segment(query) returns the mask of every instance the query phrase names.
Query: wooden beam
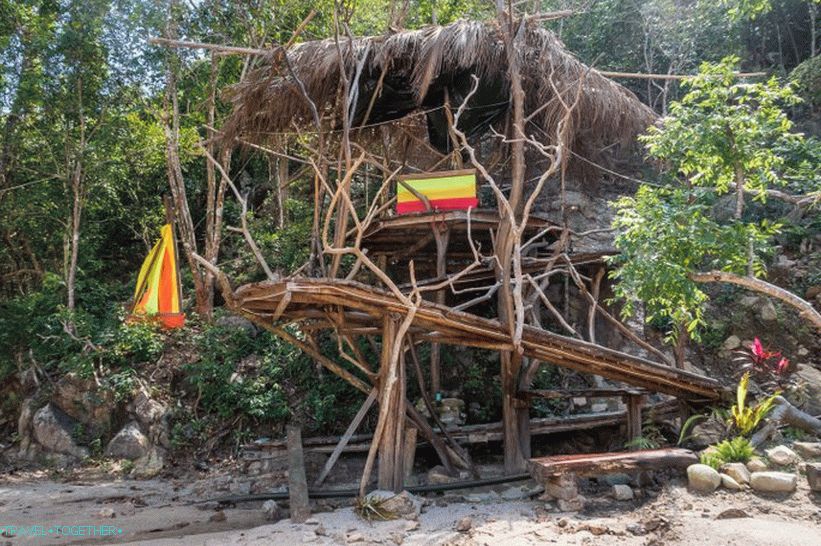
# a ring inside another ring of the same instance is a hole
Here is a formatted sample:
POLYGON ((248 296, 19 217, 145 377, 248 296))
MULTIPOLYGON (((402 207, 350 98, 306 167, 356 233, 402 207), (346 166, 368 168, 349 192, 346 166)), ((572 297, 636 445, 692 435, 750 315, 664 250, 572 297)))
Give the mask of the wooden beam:
POLYGON ((582 476, 593 476, 632 470, 655 470, 673 468, 685 468, 690 465, 698 462, 698 458, 692 451, 679 448, 668 448, 663 449, 628 452, 553 456, 531 459, 528 463, 528 470, 537 482, 544 483, 553 476, 569 473, 573 473, 582 476))
POLYGON ((322 471, 314 484, 315 488, 319 486, 323 483, 347 445, 353 435, 359 426, 376 399, 377 392, 374 388, 367 397, 351 422, 348 428, 334 449, 324 466, 322 471))

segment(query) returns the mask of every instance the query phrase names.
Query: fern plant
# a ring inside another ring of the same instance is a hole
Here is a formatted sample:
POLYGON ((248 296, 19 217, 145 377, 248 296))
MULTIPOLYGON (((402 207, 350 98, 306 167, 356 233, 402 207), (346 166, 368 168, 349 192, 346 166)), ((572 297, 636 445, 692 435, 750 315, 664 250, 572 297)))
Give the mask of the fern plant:
POLYGON ((730 440, 725 440, 704 451, 700 457, 700 462, 712 467, 717 470, 725 463, 738 462, 745 463, 751 459, 754 454, 754 448, 748 439, 742 436, 738 436, 730 440))
POLYGON ((753 406, 746 406, 746 399, 748 392, 750 373, 746 372, 742 377, 737 388, 737 402, 732 406, 731 411, 734 426, 745 436, 750 434, 758 425, 761 421, 774 407, 776 398, 780 395, 780 390, 753 406))

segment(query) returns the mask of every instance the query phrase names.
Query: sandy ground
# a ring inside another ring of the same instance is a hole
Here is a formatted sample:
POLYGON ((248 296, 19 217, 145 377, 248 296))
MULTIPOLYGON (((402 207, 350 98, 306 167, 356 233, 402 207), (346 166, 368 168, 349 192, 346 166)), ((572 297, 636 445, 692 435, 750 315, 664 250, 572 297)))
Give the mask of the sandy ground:
MULTIPOLYGON (((503 501, 497 496, 479 503, 465 502, 463 497, 451 494, 427 497, 418 521, 399 520, 369 523, 358 518, 350 505, 317 513, 306 524, 294 524, 288 519, 273 523, 266 520, 260 502, 223 506, 204 500, 225 495, 215 490, 214 481, 132 480, 58 483, 45 476, 30 475, 12 478, 0 476, 0 527, 41 525, 44 530, 68 525, 67 532, 84 533, 76 526, 108 526, 113 534, 106 537, 73 536, 0 537, 0 546, 23 544, 96 544, 123 543, 159 545, 290 544, 405 544, 410 545, 459 544, 678 545, 740 545, 821 546, 821 495, 810 492, 804 481, 798 491, 786 497, 764 497, 747 491, 736 493, 720 491, 708 496, 694 495, 676 481, 649 495, 632 501, 616 501, 604 496, 588 497, 588 503, 580 513, 560 513, 553 503, 532 499, 503 501), (472 524, 467 532, 456 531, 456 523, 468 516, 472 524), (731 509, 742 511, 735 514, 725 512, 731 509)), ((518 484, 493 488, 498 492, 536 485, 518 484)))

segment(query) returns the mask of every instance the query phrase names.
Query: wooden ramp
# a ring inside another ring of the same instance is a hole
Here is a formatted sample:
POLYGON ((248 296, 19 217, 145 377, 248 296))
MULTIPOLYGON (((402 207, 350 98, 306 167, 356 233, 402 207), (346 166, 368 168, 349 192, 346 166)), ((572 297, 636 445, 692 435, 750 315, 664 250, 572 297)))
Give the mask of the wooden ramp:
MULTIPOLYGON (((395 294, 355 282, 337 279, 307 279, 296 278, 273 282, 264 282, 241 286, 234 294, 236 306, 250 319, 267 324, 298 321, 306 328, 332 328, 347 334, 380 334, 382 321, 388 315, 404 317, 409 309, 395 294)), ((526 326, 523 333, 522 346, 525 357, 592 374, 631 385, 693 401, 707 401, 721 398, 726 392, 719 382, 711 378, 677 369, 587 342, 526 326)), ((508 329, 498 321, 455 310, 448 307, 425 301, 417 308, 410 331, 414 339, 448 344, 507 351, 513 350, 512 339, 508 329)))

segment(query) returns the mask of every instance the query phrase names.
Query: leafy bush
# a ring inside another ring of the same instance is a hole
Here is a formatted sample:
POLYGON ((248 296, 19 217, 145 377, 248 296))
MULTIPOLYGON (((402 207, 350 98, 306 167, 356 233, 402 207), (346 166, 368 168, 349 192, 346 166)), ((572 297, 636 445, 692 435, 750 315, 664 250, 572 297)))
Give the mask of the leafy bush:
POLYGON ((749 435, 757 427, 760 422, 772 409, 774 405, 776 397, 781 393, 778 391, 752 407, 745 405, 750 377, 750 373, 746 372, 742 377, 737 388, 737 402, 732 406, 731 411, 734 426, 740 431, 742 435, 749 435))
POLYGON ((700 457, 700 462, 710 466, 718 470, 724 464, 734 462, 747 463, 756 452, 748 439, 742 436, 738 436, 730 440, 725 440, 709 448, 702 453, 700 457))

